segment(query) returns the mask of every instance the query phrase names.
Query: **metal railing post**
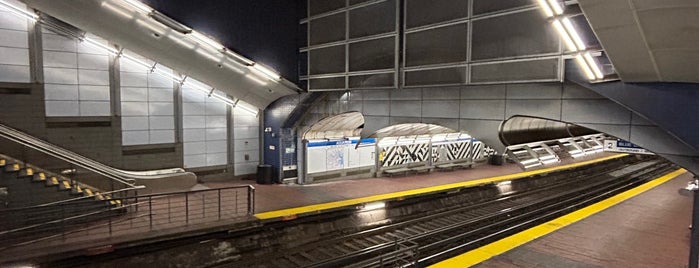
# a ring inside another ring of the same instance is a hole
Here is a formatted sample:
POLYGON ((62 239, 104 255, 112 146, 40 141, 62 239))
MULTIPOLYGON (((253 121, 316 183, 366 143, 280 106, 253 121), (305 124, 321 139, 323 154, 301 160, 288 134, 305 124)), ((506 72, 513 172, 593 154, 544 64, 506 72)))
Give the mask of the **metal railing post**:
POLYGON ((218 220, 221 220, 221 190, 219 187, 217 191, 218 193, 218 220))
POLYGON ((150 195, 148 199, 149 209, 149 220, 150 230, 154 229, 153 228, 153 221, 152 204, 152 198, 150 195))
POLYGON ((254 213, 255 208, 254 204, 255 198, 255 189, 252 185, 248 185, 248 215, 253 215, 254 213))
POLYGON ((189 201, 188 193, 185 193, 185 201, 186 221, 186 225, 188 225, 189 221, 189 204, 188 199, 189 201))

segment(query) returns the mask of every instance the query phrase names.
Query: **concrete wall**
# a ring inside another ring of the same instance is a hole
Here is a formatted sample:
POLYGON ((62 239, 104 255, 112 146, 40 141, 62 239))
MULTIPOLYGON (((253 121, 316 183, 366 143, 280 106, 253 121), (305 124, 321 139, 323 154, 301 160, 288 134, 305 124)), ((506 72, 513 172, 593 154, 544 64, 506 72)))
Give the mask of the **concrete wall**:
MULTIPOLYGON (((0 123, 13 127, 37 137, 113 167, 130 170, 147 170, 177 167, 183 167, 182 120, 181 96, 175 99, 176 140, 174 143, 131 146, 122 146, 122 122, 120 114, 119 76, 113 74, 119 72, 117 62, 111 57, 109 65, 110 79, 110 101, 111 111, 108 116, 90 116, 48 117, 46 112, 42 46, 42 36, 40 27, 31 25, 28 31, 31 72, 31 79, 29 83, 6 82, 0 81, 0 123)), ((228 131, 228 160, 225 166, 196 168, 194 171, 211 178, 229 178, 245 176, 255 173, 254 167, 259 163, 259 118, 240 114, 229 108, 228 131)), ((0 138, 0 152, 47 169, 59 169, 72 167, 67 164, 0 138)))
POLYGON ((639 144, 654 152, 666 154, 686 151, 682 144, 662 129, 620 105, 588 89, 572 83, 533 83, 531 84, 518 84, 422 88, 395 90, 361 90, 348 92, 329 92, 326 97, 318 101, 302 125, 308 126, 328 115, 351 111, 359 111, 365 115, 365 134, 370 134, 378 129, 398 123, 419 122, 436 124, 466 132, 500 152, 505 149, 497 137, 499 124, 505 119, 515 115, 536 116, 573 123, 597 130, 639 144), (649 143, 650 139, 664 141, 660 144, 649 143))

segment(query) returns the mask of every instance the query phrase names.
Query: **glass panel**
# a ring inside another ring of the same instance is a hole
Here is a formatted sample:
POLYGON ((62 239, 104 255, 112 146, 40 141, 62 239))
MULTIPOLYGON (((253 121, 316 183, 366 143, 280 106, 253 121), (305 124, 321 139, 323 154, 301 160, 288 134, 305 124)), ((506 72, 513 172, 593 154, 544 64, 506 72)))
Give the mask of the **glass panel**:
POLYGON ((475 83, 480 82, 501 82, 520 81, 543 80, 557 80, 559 72, 558 59, 554 58, 552 59, 534 60, 530 61, 508 62, 491 64, 477 65, 471 66, 471 82, 475 83))
POLYGON ((312 20, 310 22, 310 45, 315 45, 332 42, 338 41, 345 40, 345 25, 346 21, 345 16, 345 12, 337 14, 312 20))
POLYGON ((349 67, 349 71, 358 71, 373 70, 395 68, 395 38, 393 37, 377 39, 354 43, 349 44, 349 54, 350 58, 349 67))
POLYGON ((408 86, 429 85, 452 84, 462 84, 466 83, 466 67, 458 67, 454 68, 449 68, 425 70, 413 71, 405 72, 405 85, 408 86))
POLYGON ((334 73, 345 72, 345 45, 340 45, 331 47, 316 49, 309 52, 309 56, 310 74, 319 74, 334 73))
POLYGON ((406 28, 411 28, 426 25, 462 18, 468 17, 468 0, 463 0, 456 1, 450 0, 432 0, 428 1, 420 0, 406 0, 406 28))
POLYGON ((350 11, 350 21, 349 34, 350 38, 354 38, 373 35, 383 33, 394 32, 396 29, 396 5, 395 0, 391 0, 382 2, 351 10, 350 11))
POLYGON ((301 52, 299 55, 299 75, 303 76, 308 74, 308 52, 301 52))
POLYGON ((394 73, 384 73, 380 74, 373 74, 367 75, 349 76, 349 88, 366 88, 389 87, 395 87, 394 82, 394 73))
POLYGON ((310 85, 310 90, 315 90, 338 89, 345 89, 345 77, 334 77, 330 78, 322 78, 312 79, 309 81, 310 85))
POLYGON ((308 44, 308 38, 307 40, 308 34, 308 23, 303 23, 305 24, 301 24, 299 27, 298 39, 299 47, 306 47, 308 44))
POLYGON ((309 7, 311 16, 339 9, 345 7, 345 0, 310 0, 309 7))
POLYGON ((531 5, 535 4, 533 0, 510 0, 504 1, 482 0, 474 0, 473 7, 473 14, 476 15, 504 10, 531 5))
POLYGON ((416 66, 432 64, 460 62, 467 61, 467 43, 468 39, 466 23, 462 23, 433 29, 406 34, 405 42, 406 52, 406 66, 416 66))
POLYGON ((472 60, 478 60, 498 58, 530 55, 555 52, 559 51, 559 42, 558 35, 550 24, 541 15, 538 9, 529 11, 511 14, 473 21, 472 46, 472 60))

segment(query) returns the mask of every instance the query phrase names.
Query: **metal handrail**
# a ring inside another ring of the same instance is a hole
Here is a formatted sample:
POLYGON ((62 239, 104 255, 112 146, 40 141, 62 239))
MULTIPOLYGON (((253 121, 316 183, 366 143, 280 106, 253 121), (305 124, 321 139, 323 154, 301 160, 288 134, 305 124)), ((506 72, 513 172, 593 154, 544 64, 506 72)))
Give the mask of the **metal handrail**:
POLYGON ((143 188, 136 185, 136 179, 152 179, 168 177, 175 175, 180 175, 187 172, 179 168, 151 171, 128 171, 115 168, 96 161, 56 145, 50 143, 35 137, 2 124, 0 124, 0 136, 7 139, 70 163, 86 169, 108 178, 116 182, 123 184, 132 189, 139 188, 143 188))

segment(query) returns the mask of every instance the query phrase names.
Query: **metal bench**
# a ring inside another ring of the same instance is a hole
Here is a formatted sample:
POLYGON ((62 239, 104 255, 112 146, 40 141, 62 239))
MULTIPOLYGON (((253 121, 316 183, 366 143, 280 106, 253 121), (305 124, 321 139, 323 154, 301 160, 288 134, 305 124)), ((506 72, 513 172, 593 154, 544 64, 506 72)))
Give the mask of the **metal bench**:
POLYGON ((382 172, 388 175, 388 176, 392 176, 398 174, 406 175, 407 173, 411 171, 411 169, 403 167, 402 168, 398 168, 392 169, 383 170, 382 172))
POLYGON ((418 167, 414 167, 410 168, 410 170, 415 172, 416 173, 429 173, 434 168, 431 166, 416 166, 418 167))

